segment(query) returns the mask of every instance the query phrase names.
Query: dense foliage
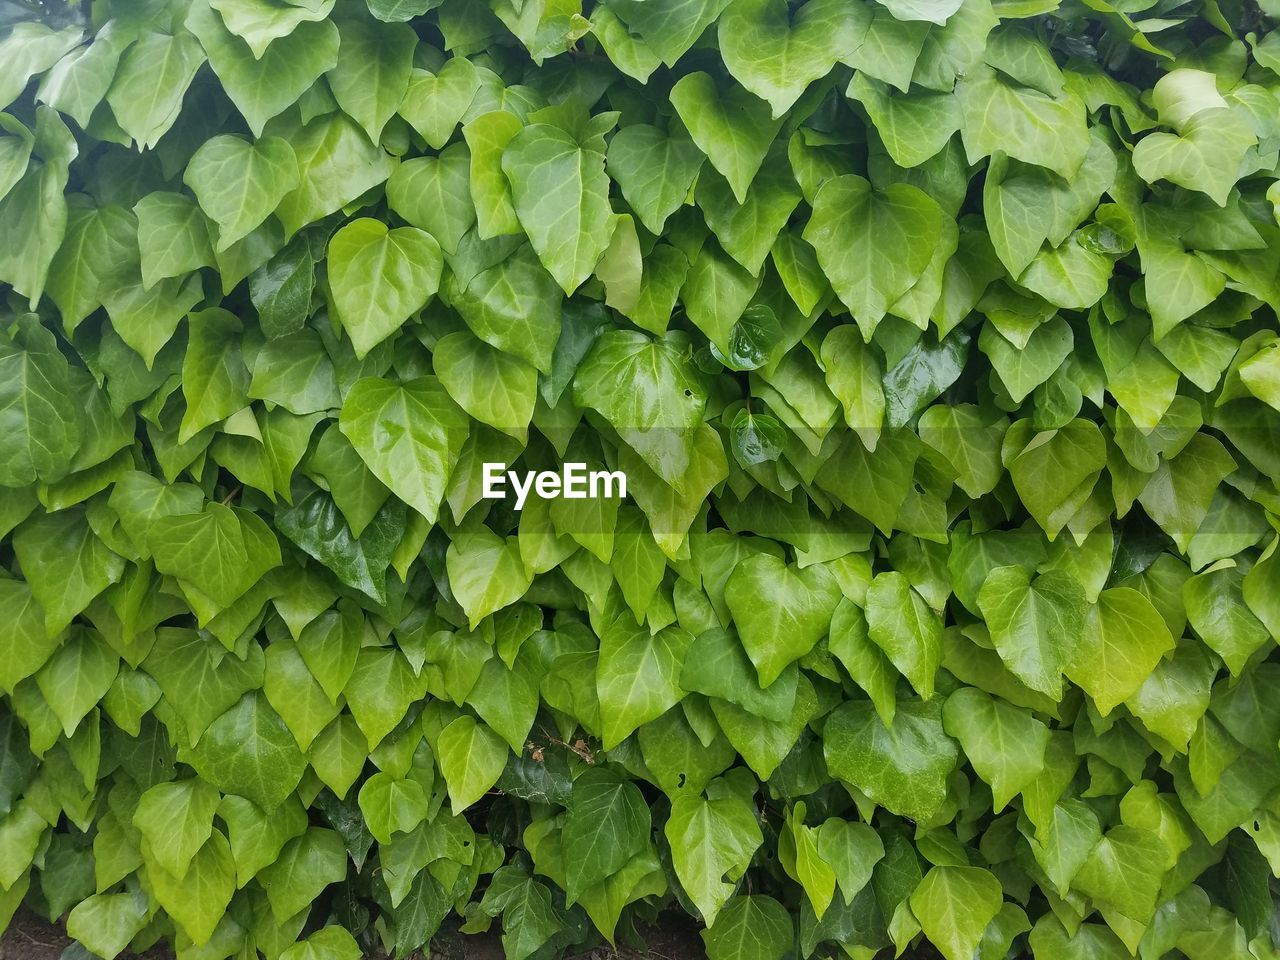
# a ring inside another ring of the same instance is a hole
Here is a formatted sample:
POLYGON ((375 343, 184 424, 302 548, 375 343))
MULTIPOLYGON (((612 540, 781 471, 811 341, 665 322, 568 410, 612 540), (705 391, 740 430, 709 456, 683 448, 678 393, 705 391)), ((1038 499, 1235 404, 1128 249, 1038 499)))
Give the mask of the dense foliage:
POLYGON ((0 65, 0 840, 0 927, 20 904, 58 919, 96 956, 171 939, 183 960, 354 960, 377 944, 403 957, 445 925, 500 930, 510 960, 628 935, 673 909, 699 917, 712 960, 875 954, 928 939, 949 959, 1271 958, 1280 852, 1280 523, 1280 235, 1272 205, 1280 139, 1280 35, 1251 0, 177 0, 100 0, 81 9, 5 0, 0 65), (565 460, 627 473, 627 498, 482 500, 482 463, 556 471, 565 460))

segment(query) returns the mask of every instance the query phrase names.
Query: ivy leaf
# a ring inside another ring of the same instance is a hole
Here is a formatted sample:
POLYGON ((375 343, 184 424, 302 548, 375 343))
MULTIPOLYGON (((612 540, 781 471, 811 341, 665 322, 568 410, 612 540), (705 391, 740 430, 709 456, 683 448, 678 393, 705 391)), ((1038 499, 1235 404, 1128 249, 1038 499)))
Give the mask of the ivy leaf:
POLYGON ((445 492, 447 479, 459 457, 468 423, 436 378, 427 376, 401 384, 379 378, 362 378, 348 393, 339 416, 339 427, 372 472, 392 491, 421 514, 430 523, 434 523, 445 492))
POLYGON ((204 52, 195 37, 185 31, 170 34, 146 31, 123 54, 113 81, 106 94, 106 99, 121 129, 143 149, 153 148, 176 121, 186 93, 205 57, 204 52))
POLYGON ((574 400, 578 405, 598 411, 638 453, 651 470, 672 487, 680 488, 690 465, 688 434, 700 421, 707 395, 681 346, 686 342, 673 336, 657 341, 640 332, 613 330, 600 337, 580 365, 574 380, 574 400))
POLYGON ((733 957, 748 960, 780 960, 792 947, 794 936, 794 921, 786 909, 774 898, 762 895, 749 895, 732 898, 717 917, 702 933, 709 960, 728 960, 733 957))
POLYGON ((157 902, 181 927, 195 945, 202 946, 211 939, 235 892, 235 876, 234 865, 227 839, 220 831, 215 831, 192 860, 182 877, 175 877, 157 864, 148 868, 148 878, 157 902))
POLYGON ((607 152, 607 172, 617 183, 623 195, 647 230, 661 236, 666 220, 685 203, 705 158, 691 139, 677 135, 670 135, 651 125, 638 123, 623 127, 611 139, 607 152))
POLYGON ((451 807, 456 815, 479 800, 496 782, 507 764, 509 749, 499 736, 470 716, 462 716, 453 721, 439 733, 437 756, 447 784, 451 807))
POLYGON ((648 628, 637 626, 628 614, 616 619, 602 630, 596 679, 605 748, 609 749, 622 741, 637 728, 663 714, 684 696, 680 680, 688 649, 693 641, 692 636, 678 626, 669 626, 651 636, 648 628))
POLYGON ((267 122, 295 103, 318 78, 336 65, 339 45, 339 31, 332 22, 324 18, 300 23, 286 36, 273 39, 264 49, 254 50, 246 40, 227 29, 218 13, 204 0, 194 0, 188 11, 184 25, 197 37, 228 97, 244 117, 255 137, 261 135, 267 122))
POLYGON ((1000 911, 1003 900, 1001 884, 992 873, 979 867, 959 866, 933 866, 910 897, 911 908, 929 940, 937 946, 947 960, 967 960, 974 956, 988 925, 1000 911))
POLYGON ((673 66, 695 43, 703 32, 729 4, 732 0, 681 0, 656 4, 643 0, 610 0, 607 6, 669 66, 673 66))
POLYGON ((974 769, 992 788, 995 812, 1000 812, 1009 801, 1039 776, 1044 766, 1044 756, 1050 736, 1048 728, 1028 712, 1006 703, 972 687, 958 689, 948 698, 943 709, 944 730, 959 742, 974 769))
POLYGON ((873 579, 867 593, 866 614, 869 636, 922 697, 927 699, 933 695, 936 672, 941 662, 941 621, 900 572, 890 572, 878 575, 873 579))
POLYGON ((233 136, 219 136, 206 141, 193 155, 184 174, 184 182, 195 192, 201 207, 219 227, 215 251, 221 252, 246 236, 269 216, 284 197, 298 186, 299 180, 296 157, 288 142, 276 137, 265 137, 253 144, 233 136))
POLYGON ((126 562, 108 548, 94 532, 82 508, 72 509, 29 519, 13 535, 13 547, 32 593, 44 612, 45 631, 50 637, 58 634, 104 590, 123 576, 126 562))
POLYGON ((57 348, 52 336, 37 325, 26 325, 35 334, 26 348, 0 338, 0 459, 0 483, 7 487, 22 487, 38 481, 51 482, 61 479, 70 469, 81 437, 80 408, 73 395, 68 364, 57 348))
POLYGON ((184 877, 192 861, 211 836, 221 796, 213 786, 197 778, 154 785, 142 795, 131 819, 147 842, 146 853, 168 873, 180 880, 184 877))
POLYGON ((412 28, 404 24, 387 24, 365 19, 352 19, 338 22, 340 38, 336 63, 327 73, 326 77, 334 98, 343 111, 360 125, 372 143, 377 144, 388 121, 398 110, 409 86, 413 55, 418 39, 412 28))
POLYGON ((824 566, 816 565, 798 569, 769 554, 750 558, 736 568, 725 584, 725 600, 748 655, 756 668, 761 689, 771 686, 788 665, 808 653, 827 631, 840 597, 839 584, 824 566))
POLYGON ((605 157, 601 133, 586 135, 581 140, 552 124, 536 123, 522 128, 508 143, 502 157, 502 168, 510 181, 515 211, 539 258, 567 295, 572 294, 591 274, 610 242, 612 211, 608 201, 609 180, 605 172, 605 157))
POLYGON ((764 161, 770 145, 781 126, 781 119, 771 119, 768 104, 747 92, 733 87, 726 91, 717 89, 715 82, 707 73, 697 72, 685 75, 671 88, 670 99, 694 142, 727 181, 739 203, 746 202, 748 189, 764 161))
POLYGON ((537 371, 524 361, 494 348, 464 331, 440 338, 433 353, 437 375, 455 402, 474 418, 523 441, 534 412, 537 386, 537 371))
POLYGON ((190 761, 200 775, 223 791, 248 798, 268 813, 275 810, 292 793, 306 768, 306 761, 287 727, 261 694, 249 693, 210 725, 191 752, 190 761))
POLYGON ((958 760, 958 748, 943 729, 941 704, 934 701, 899 701, 892 723, 887 727, 880 721, 871 702, 847 702, 836 708, 828 717, 823 735, 824 754, 828 767, 833 775, 859 788, 878 804, 895 813, 922 821, 931 820, 946 798, 946 779, 958 760))
POLYGON ((429 818, 428 799, 421 785, 413 779, 398 779, 385 772, 379 772, 370 777, 360 789, 358 800, 365 824, 380 844, 391 844, 395 832, 408 832, 429 818))
POLYGON ((637 787, 610 769, 596 768, 587 771, 575 781, 563 833, 563 842, 567 876, 566 892, 571 903, 590 887, 611 877, 648 845, 651 826, 649 808, 637 787))
POLYGON ((741 796, 718 781, 709 788, 707 797, 682 795, 673 800, 671 814, 664 827, 677 877, 708 925, 714 924, 722 908, 734 892, 737 879, 744 873, 755 851, 764 841, 752 807, 741 796), (732 882, 723 882, 726 875, 732 882))
POLYGON ((774 119, 783 116, 812 82, 826 76, 838 61, 846 61, 863 41, 870 18, 865 9, 827 0, 806 4, 792 19, 783 8, 767 0, 732 4, 718 22, 718 31, 721 53, 730 72, 750 92, 770 103, 774 119))
POLYGON ((978 596, 978 605, 987 623, 994 646, 1007 667, 1025 684, 1057 700, 1062 695, 1062 671, 1073 661, 1082 636, 1088 606, 1084 590, 1076 579, 1066 572, 1050 571, 1033 578, 1032 573, 1022 566, 998 566, 988 573, 978 596))
POLYGON ((1105 717, 1117 705, 1133 695, 1166 653, 1174 648, 1174 641, 1165 623, 1147 597, 1132 588, 1115 587, 1103 591, 1086 619, 1083 637, 1076 656, 1067 668, 1067 676, 1089 693, 1101 714, 1105 717))
POLYGON ((917 282, 928 264, 941 237, 941 211, 936 202, 916 187, 905 184, 892 184, 882 192, 875 191, 867 180, 852 174, 830 179, 822 185, 813 201, 813 214, 802 235, 815 249, 819 262, 840 299, 849 308, 867 340, 892 305, 917 282))
POLYGON ((438 288, 443 261, 439 245, 431 235, 415 227, 399 227, 389 230, 383 222, 362 217, 347 224, 332 237, 328 247, 330 284, 339 321, 351 339, 358 358, 363 358, 372 349, 395 332, 435 294, 438 288))

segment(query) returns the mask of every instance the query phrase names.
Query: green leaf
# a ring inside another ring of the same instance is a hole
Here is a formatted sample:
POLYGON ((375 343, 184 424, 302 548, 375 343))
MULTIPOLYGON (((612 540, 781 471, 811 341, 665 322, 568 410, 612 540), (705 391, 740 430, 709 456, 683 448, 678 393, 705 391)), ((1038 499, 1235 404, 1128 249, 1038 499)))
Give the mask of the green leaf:
POLYGON ((376 840, 382 844, 392 843, 393 833, 410 831, 428 818, 428 798, 421 785, 413 779, 398 779, 385 772, 379 772, 370 777, 360 789, 358 800, 365 824, 376 840))
POLYGON ((274 811, 295 789, 306 767, 306 761, 287 727, 261 694, 249 693, 208 727, 191 753, 190 762, 201 776, 224 792, 246 797, 268 813, 274 811))
POLYGON ((599 658, 596 679, 605 748, 610 749, 643 724, 656 719, 685 696, 680 681, 687 653, 693 641, 692 636, 678 626, 669 626, 651 636, 648 627, 637 626, 629 615, 623 615, 610 622, 601 633, 599 658))
POLYGON ((125 570, 125 560, 107 548, 94 532, 82 508, 74 508, 29 519, 14 532, 13 548, 32 593, 44 612, 45 631, 50 637, 58 634, 108 586, 119 581, 125 570))
POLYGON ((1050 571, 1035 577, 1023 566, 997 566, 988 573, 978 596, 978 605, 987 623, 995 649, 1011 672, 1027 685, 1057 700, 1062 695, 1062 673, 1073 660, 1080 643, 1088 607, 1084 590, 1076 579, 1066 572, 1050 571))
POLYGON ((235 870, 228 842, 221 832, 215 831, 192 860, 182 877, 175 877, 156 864, 149 867, 147 874, 155 899, 176 922, 196 946, 202 946, 210 940, 230 903, 235 891, 235 870))
POLYGON ((486 530, 458 535, 448 548, 446 562, 451 589, 467 616, 472 630, 476 629, 485 617, 519 600, 529 587, 532 577, 525 570, 516 537, 502 538, 486 530))
POLYGON ((540 260, 568 296, 574 292, 590 275, 608 246, 612 235, 612 212, 608 199, 609 179, 605 172, 605 155, 602 133, 584 134, 580 139, 552 124, 536 123, 523 128, 509 141, 502 155, 502 168, 510 182, 515 212, 540 260))
POLYGON ((210 838, 221 797, 214 787, 198 778, 155 785, 142 794, 133 813, 132 821, 148 844, 143 853, 178 880, 183 878, 196 855, 210 838))
MULTIPOLYGON (((562 293, 556 281, 541 264, 530 246, 524 243, 510 256, 475 276, 464 290, 450 291, 453 304, 474 334, 495 348, 522 358, 544 373, 551 371, 553 356, 560 335, 562 293)), ((456 285, 451 277, 447 289, 456 285)))
POLYGON ((770 103, 774 118, 783 116, 801 96, 810 83, 827 75, 838 61, 846 61, 863 41, 870 18, 865 8, 828 0, 807 4, 790 17, 784 8, 767 0, 751 0, 746 3, 733 3, 718 22, 718 34, 722 55, 731 74, 750 92, 770 103))
POLYGON ((60 723, 64 734, 70 738, 84 719, 103 697, 115 679, 120 665, 119 656, 100 638, 88 630, 78 629, 72 632, 72 637, 59 648, 36 675, 36 683, 49 708, 60 723))
POLYGON ((646 0, 609 0, 607 6, 669 66, 673 66, 729 4, 731 0, 660 0, 656 3, 646 0))
POLYGON ((989 67, 980 67, 969 72, 957 83, 956 92, 963 115, 961 134, 970 163, 1001 152, 1014 159, 1050 169, 1066 180, 1075 179, 1092 143, 1086 123, 1085 103, 1068 90, 1055 97, 1032 89, 1011 84, 989 67))
POLYGON ((267 218, 286 195, 299 185, 299 177, 296 157, 288 142, 276 137, 265 137, 252 144, 235 136, 219 136, 206 141, 193 155, 182 178, 196 195, 202 209, 219 226, 215 250, 221 252, 247 235, 267 218))
POLYGON ((80 406, 73 395, 69 368, 52 335, 35 323, 26 327, 34 333, 24 349, 17 344, 0 339, 0 442, 0 484, 6 487, 21 487, 40 481, 54 483, 69 472, 81 439, 80 406))
POLYGON ((988 925, 1000 911, 1003 900, 1001 884, 992 873, 979 867, 959 866, 933 866, 910 896, 910 906, 930 942, 936 945, 947 960, 970 960, 975 954, 988 925))
MULTIPOLYGON (((285 197, 275 211, 288 237, 304 226, 335 212, 387 179, 391 166, 387 155, 375 145, 371 144, 359 127, 342 113, 335 112, 299 125, 287 117, 269 127, 272 134, 287 139, 294 150, 299 166, 300 180, 299 187, 285 197)), ((351 239, 365 242, 351 245, 362 251, 379 238, 372 236, 373 230, 359 226, 351 239)), ((418 244, 411 247, 417 253, 418 244)))
POLYGON ((823 734, 824 754, 828 768, 834 776, 857 787, 874 801, 894 813, 924 822, 932 818, 946 799, 946 780, 958 760, 958 748, 943 729, 941 704, 933 701, 899 701, 892 723, 887 728, 877 716, 871 703, 855 701, 842 704, 829 715, 823 734))
MULTIPOLYGON (((299 23, 287 36, 274 39, 262 50, 252 50, 246 39, 229 31, 218 13, 202 0, 194 0, 187 13, 186 26, 197 37, 228 97, 244 117, 255 136, 260 136, 267 122, 293 104, 326 72, 336 66, 339 46, 338 28, 327 19, 299 23)), ((308 8, 295 7, 299 12, 308 8)))
POLYGON ((436 157, 415 158, 397 165, 387 182, 387 199, 389 207, 413 226, 423 229, 435 238, 446 256, 455 254, 462 237, 476 224, 477 210, 469 194, 470 158, 467 149, 462 144, 454 144, 436 157))
POLYGON ((656 235, 661 235, 667 219, 683 205, 692 189, 705 158, 693 141, 683 136, 671 136, 654 126, 638 123, 623 127, 611 138, 607 153, 607 173, 617 182, 623 196, 646 228, 656 235))
POLYGON ((273 534, 256 515, 217 503, 207 503, 200 513, 163 516, 151 522, 147 535, 147 546, 154 557, 157 569, 189 584, 221 608, 228 607, 248 590, 269 570, 282 564, 279 546, 273 534))
POLYGON ((671 486, 679 489, 693 459, 689 434, 701 421, 706 394, 683 349, 688 340, 672 336, 658 341, 636 331, 613 330, 600 337, 580 365, 574 380, 574 400, 578 405, 598 411, 636 451, 652 471, 671 486))
POLYGON ((1133 156, 1134 171, 1144 180, 1151 183, 1164 179, 1180 186, 1207 194, 1220 206, 1226 205, 1229 194, 1239 177, 1242 161, 1257 139, 1248 122, 1224 105, 1195 113, 1180 124, 1177 134, 1159 132, 1146 134, 1135 146, 1133 156))
POLYGON ((1157 834, 1121 823, 1112 828, 1096 845, 1073 882, 1079 891, 1141 924, 1149 922, 1154 911, 1165 869, 1167 850, 1157 834))
POLYGON ((159 281, 172 277, 179 277, 201 267, 211 266, 215 263, 205 218, 197 204, 183 194, 154 191, 141 199, 132 207, 138 221, 138 243, 141 255, 141 271, 144 289, 149 289, 159 281))
POLYGON ((829 179, 820 187, 813 201, 813 214, 802 235, 816 250, 818 260, 841 301, 849 308, 867 340, 892 305, 917 282, 927 266, 940 239, 942 216, 937 203, 918 188, 905 184, 892 184, 882 192, 874 190, 867 180, 852 174, 829 179))
POLYGON ((336 65, 325 74, 331 90, 341 109, 363 128, 373 143, 378 143, 386 123, 398 110, 409 86, 414 48, 418 37, 408 25, 388 24, 365 20, 345 20, 338 23, 341 40, 336 65))
POLYGON ((339 321, 351 339, 358 358, 362 359, 374 347, 397 332, 437 292, 443 261, 439 246, 431 235, 415 227, 400 227, 389 230, 383 222, 362 217, 347 224, 333 236, 328 247, 330 284, 339 321))
POLYGON ((104 960, 112 960, 122 952, 146 924, 146 905, 136 896, 130 893, 96 894, 80 902, 69 914, 66 921, 68 934, 104 960))
POLYGON ((479 800, 497 781, 506 765, 510 754, 507 746, 497 734, 470 716, 461 716, 454 720, 439 733, 437 757, 447 784, 451 808, 456 815, 479 800))
POLYGON ((736 957, 745 960, 779 960, 791 950, 794 939, 794 921, 784 906, 772 897, 761 895, 748 895, 733 898, 702 934, 709 960, 729 960, 736 957))
POLYGON ((468 423, 436 378, 427 375, 403 384, 376 378, 363 378, 350 389, 339 416, 339 426, 371 471, 398 496, 419 512, 429 523, 434 523, 446 489, 446 481, 460 455, 468 423))
POLYGON ((283 8, 263 3, 258 0, 210 0, 210 5, 217 10, 229 31, 244 40, 256 58, 262 58, 276 40, 288 38, 305 23, 322 20, 329 16, 334 5, 327 0, 301 5, 289 5, 283 8))
POLYGON ((608 768, 595 768, 584 773, 575 782, 563 832, 563 845, 567 879, 566 892, 570 903, 580 898, 584 891, 612 876, 648 845, 651 826, 649 809, 639 788, 608 768))
POLYGON ((924 699, 933 696, 936 673, 942 658, 941 635, 941 621, 902 573, 889 572, 875 576, 868 590, 866 602, 866 616, 869 637, 924 699))
POLYGON ((281 924, 311 905, 330 884, 341 882, 347 875, 347 854, 340 835, 332 830, 311 826, 305 832, 286 843, 277 859, 258 874, 258 880, 265 891, 276 923, 281 924))
POLYGON ((280 954, 280 960, 361 960, 363 953, 360 947, 350 933, 342 927, 335 924, 325 927, 299 942, 289 947, 280 954))
POLYGON ((1129 587, 1115 587, 1102 591, 1096 605, 1090 609, 1077 655, 1067 667, 1067 676, 1089 693, 1100 713, 1105 717, 1117 705, 1133 695, 1165 654, 1174 648, 1174 641, 1165 623, 1146 596, 1129 587))
POLYGON ((749 188, 781 126, 781 119, 771 119, 768 104, 749 93, 732 87, 727 90, 718 89, 714 80, 705 72, 685 74, 671 89, 671 102, 696 145, 728 182, 739 203, 745 202, 749 188))
POLYGON ((994 698, 975 688, 965 686, 948 697, 943 710, 944 729, 959 742, 965 754, 979 776, 992 786, 995 812, 1000 812, 1007 803, 1040 775, 1050 734, 1048 728, 1026 711, 994 698))
POLYGON ((176 121, 188 88, 205 59, 204 52, 195 37, 185 31, 174 34, 144 32, 124 53, 106 98, 121 129, 142 149, 149 149, 155 146, 176 121))
POLYGON ((455 402, 472 417, 520 440, 524 439, 534 411, 537 386, 537 371, 520 358, 503 353, 464 331, 440 338, 433 352, 434 366, 443 385, 455 402))
POLYGON ((664 831, 671 848, 674 868, 682 886, 708 925, 714 924, 722 908, 735 891, 737 881, 745 871, 763 838, 751 804, 722 780, 711 783, 707 796, 681 795, 674 800, 664 831))
POLYGON ((433 149, 439 150, 450 140, 459 122, 467 112, 480 86, 480 77, 475 66, 469 60, 459 57, 452 57, 434 74, 421 70, 411 72, 407 90, 399 106, 399 112, 433 149))
POLYGON ((761 689, 771 686, 788 665, 808 653, 826 633, 840 598, 839 586, 833 575, 821 564, 798 569, 769 554, 749 558, 736 568, 725 585, 725 600, 747 653, 756 668, 761 689))

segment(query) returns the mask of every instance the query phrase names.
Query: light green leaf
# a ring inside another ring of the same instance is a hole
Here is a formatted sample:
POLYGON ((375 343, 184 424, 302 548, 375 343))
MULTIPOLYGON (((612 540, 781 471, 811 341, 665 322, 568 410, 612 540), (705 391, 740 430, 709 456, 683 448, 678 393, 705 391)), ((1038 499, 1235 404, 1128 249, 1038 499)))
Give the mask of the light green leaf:
POLYGON ((687 653, 694 638, 678 626, 669 626, 651 636, 648 628, 638 626, 628 614, 617 618, 602 630, 596 679, 605 748, 610 750, 643 724, 659 717, 684 697, 680 680, 687 653))
POLYGON ((727 90, 718 90, 714 80, 707 73, 695 72, 683 76, 671 90, 670 99, 694 142, 729 183, 739 203, 745 202, 748 190, 782 124, 782 119, 771 119, 768 104, 747 92, 732 87, 727 90))
POLYGON ((1067 668, 1067 676, 1089 693, 1102 716, 1136 692, 1166 653, 1174 648, 1174 641, 1165 623, 1149 600, 1136 590, 1126 587, 1115 587, 1103 591, 1086 619, 1083 637, 1076 656, 1067 668))
POLYGON ((841 301, 849 308, 867 340, 891 306, 917 282, 927 266, 940 239, 942 212, 935 201, 916 187, 905 184, 891 184, 883 192, 875 191, 867 180, 852 174, 829 179, 820 187, 813 203, 813 214, 804 231, 804 239, 814 246, 819 261, 841 301))
POLYGON ((325 76, 338 104, 367 134, 372 143, 377 144, 388 121, 398 110, 409 86, 414 51, 419 38, 407 24, 385 24, 374 20, 352 19, 339 22, 340 42, 336 64, 325 76))
POLYGON ((288 143, 278 137, 265 137, 252 144, 234 136, 224 135, 207 140, 193 155, 184 174, 184 181, 196 195, 204 212, 219 226, 216 250, 220 252, 244 237, 266 219, 286 195, 299 185, 299 177, 296 157, 288 143))
POLYGON ((439 732, 437 757, 447 784, 451 808, 456 815, 476 802, 492 787, 506 766, 509 753, 508 747, 497 734, 470 716, 460 716, 439 732))
POLYGON ((866 9, 832 0, 814 0, 790 15, 786 7, 768 0, 748 0, 732 4, 720 19, 717 27, 721 53, 731 74, 750 92, 770 103, 774 118, 783 116, 812 82, 826 76, 838 61, 846 61, 861 44, 871 18, 866 9))
POLYGON ((443 261, 439 246, 431 235, 415 227, 400 227, 389 230, 383 222, 362 217, 347 224, 332 237, 329 246, 329 277, 338 319, 351 339, 358 358, 362 358, 374 347, 397 332, 437 292, 443 261))
POLYGON ((752 805, 722 781, 715 781, 709 788, 707 797, 683 794, 675 799, 664 832, 671 849, 674 868, 682 886, 708 925, 714 924, 721 909, 733 894, 738 880, 743 874, 763 839, 752 805))
POLYGON ((1050 735, 1047 727, 1025 710, 1006 703, 972 687, 963 687, 948 697, 943 710, 944 730, 958 740, 965 754, 979 776, 992 786, 995 813, 999 813, 1009 801, 1040 775, 1044 765, 1044 757, 1050 735))
POLYGON ((430 524, 435 522, 449 476, 460 455, 468 423, 436 378, 427 376, 401 384, 377 378, 363 378, 349 391, 339 416, 339 426, 371 471, 392 491, 421 514, 430 524))
POLYGON ((705 158, 688 136, 670 135, 649 124, 631 124, 618 131, 609 143, 607 155, 607 172, 617 182, 623 196, 646 228, 656 235, 661 235, 667 219, 685 203, 705 158))
POLYGON ((989 629, 993 645, 1010 671, 1028 686, 1058 700, 1062 693, 1062 671, 1074 660, 1082 635, 1088 606, 1084 590, 1078 581, 1068 573, 1052 570, 1034 578, 1031 571, 1021 566, 998 566, 988 572, 978 595, 978 604, 989 629))
POLYGON ((979 867, 959 866, 933 866, 910 897, 911 909, 929 940, 939 948, 946 960, 972 960, 988 925, 1000 911, 1003 900, 1001 884, 992 873, 979 867))
POLYGON ((174 35, 157 32, 146 32, 128 48, 121 59, 115 78, 106 94, 106 100, 122 130, 135 141, 140 149, 149 149, 155 146, 176 121, 188 88, 205 59, 204 53, 195 37, 183 30, 174 35))
POLYGON ((940 618, 914 589, 902 573, 894 571, 877 575, 872 581, 866 598, 866 615, 868 635, 923 698, 933 697, 936 672, 942 660, 941 634, 942 626, 940 618))

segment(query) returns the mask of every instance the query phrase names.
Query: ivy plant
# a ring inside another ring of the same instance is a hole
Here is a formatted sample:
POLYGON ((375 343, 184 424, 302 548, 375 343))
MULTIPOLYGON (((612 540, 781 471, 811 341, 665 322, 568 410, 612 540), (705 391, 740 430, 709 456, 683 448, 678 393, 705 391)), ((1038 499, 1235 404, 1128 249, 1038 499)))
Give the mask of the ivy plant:
POLYGON ((439 933, 499 933, 509 960, 537 960, 637 938, 678 911, 695 918, 711 960, 890 956, 928 942, 947 960, 1272 959, 1280 856, 1280 224, 1280 4, 1266 0, 103 0, 90 4, 0 2, 0 929, 20 906, 50 918, 102 960, 167 941, 182 960, 343 960, 424 950, 439 933), (569 465, 625 478, 625 496, 487 495, 490 466, 517 481, 569 465))

